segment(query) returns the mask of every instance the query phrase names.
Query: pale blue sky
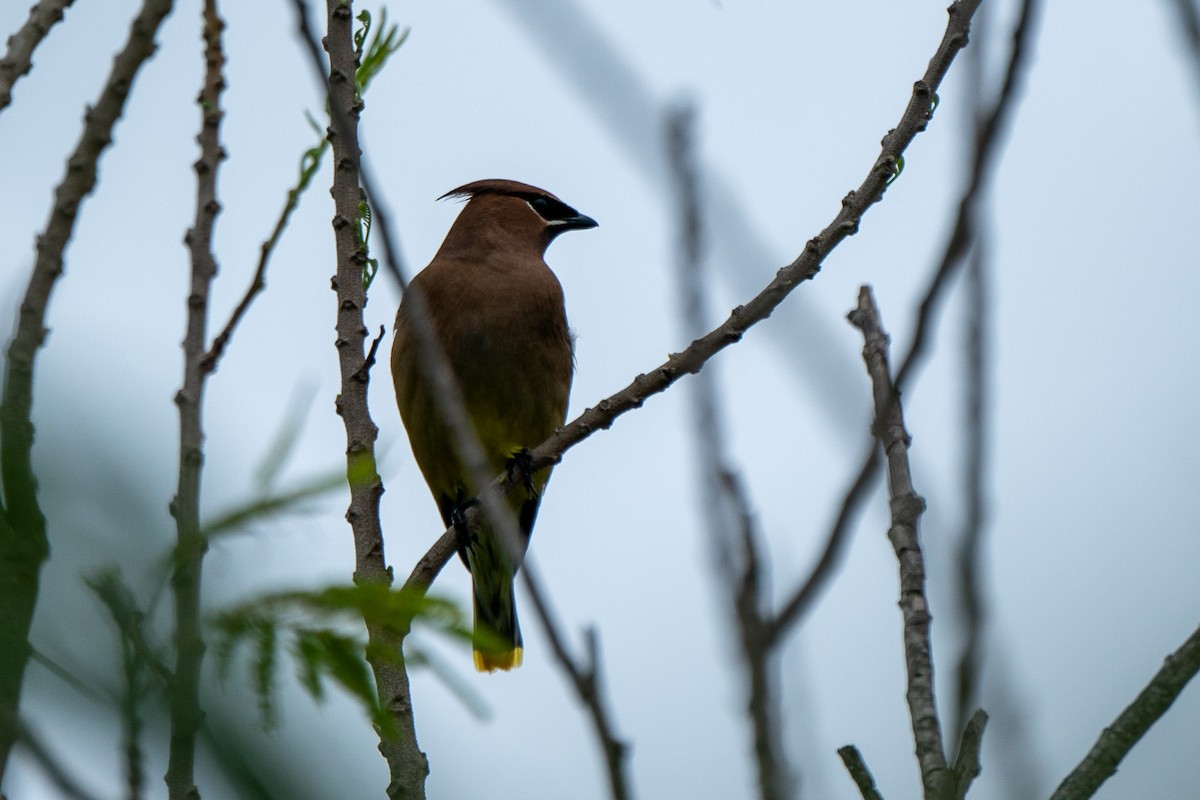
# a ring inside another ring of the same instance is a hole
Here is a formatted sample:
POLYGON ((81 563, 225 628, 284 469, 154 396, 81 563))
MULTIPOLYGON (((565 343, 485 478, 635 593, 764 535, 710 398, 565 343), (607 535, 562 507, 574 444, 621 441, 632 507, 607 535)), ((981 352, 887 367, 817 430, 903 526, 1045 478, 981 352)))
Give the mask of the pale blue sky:
MULTIPOLYGON (((992 445, 987 579, 993 612, 985 706, 993 717, 975 799, 1005 799, 1009 772, 1046 796, 1200 618, 1200 453, 1193 417, 1200 380, 1192 318, 1200 286, 1196 188, 1200 181, 1200 109, 1168 3, 1104 4, 1046 3, 1027 84, 992 192, 992 445), (1000 747, 1015 723, 1034 763, 1021 762, 1000 747)), ((505 176, 542 186, 601 223, 598 229, 559 238, 547 255, 562 281, 579 346, 572 417, 683 347, 673 283, 675 229, 656 116, 679 96, 697 103, 712 241, 713 321, 759 288, 835 215, 843 195, 862 180, 942 35, 946 3, 801 3, 460 0, 390 8, 412 36, 369 92, 361 132, 411 268, 427 263, 459 208, 433 199, 470 179, 505 176)), ((116 662, 111 641, 79 652, 78 623, 107 630, 79 575, 116 559, 148 574, 166 551, 187 256, 180 240, 191 219, 200 62, 197 3, 182 3, 164 26, 161 52, 145 68, 82 216, 49 312, 50 338, 37 367, 38 450, 54 548, 36 631, 40 646, 81 667, 116 662)), ((570 452, 548 489, 531 551, 568 630, 599 626, 617 729, 630 743, 638 797, 749 797, 752 775, 731 638, 711 583, 694 482, 685 382, 570 452)), ((945 81, 936 118, 906 153, 906 170, 860 228, 775 315, 711 364, 725 393, 728 428, 772 556, 772 585, 783 596, 805 575, 865 442, 869 396, 858 333, 843 320, 861 283, 872 283, 894 342, 903 347, 963 181, 964 61, 945 81)), ((807 797, 856 798, 834 751, 857 743, 886 797, 915 796, 919 785, 905 703, 895 561, 885 537, 886 506, 876 497, 830 590, 784 652, 785 737, 807 797)), ((315 392, 290 478, 336 469, 346 444, 331 403, 337 387, 327 173, 306 198, 272 264, 268 285, 209 385, 205 506, 212 514, 245 499, 283 411, 304 388, 315 392)), ((418 732, 431 763, 431 797, 604 798, 606 790, 588 729, 530 611, 525 612, 526 666, 511 675, 475 676, 464 650, 440 650, 493 712, 480 723, 428 673, 413 676, 418 732)), ((221 322, 242 292, 311 133, 301 113, 322 106, 293 31, 290 2, 224 3, 229 60, 214 319, 221 322)), ((47 41, 1 117, 0 296, 6 315, 15 307, 61 168, 138 3, 79 1, 47 41)), ((927 497, 936 665, 948 677, 957 652, 949 553, 960 522, 960 290, 938 327, 938 354, 906 396, 917 489, 927 497)), ((207 560, 207 599, 216 607, 267 589, 349 579, 353 549, 339 496, 298 517, 216 545, 207 560)), ((291 690, 272 746, 304 753, 314 796, 380 797, 387 775, 369 727, 348 700, 317 706, 291 690)), ((381 366, 371 388, 380 435, 388 561, 405 574, 441 527, 413 462, 381 366)), ((68 690, 35 665, 25 708, 53 749, 106 797, 119 789, 116 728, 88 706, 55 708, 68 690)), ((1200 783, 1194 748, 1200 693, 1192 686, 1097 797, 1174 797, 1200 783)), ((255 706, 232 679, 209 702, 255 731, 255 706)), ((367 326, 391 325, 398 293, 383 277, 373 289, 367 326)), ((40 777, 23 760, 6 788, 15 797, 39 796, 40 777)), ((1007 40, 1012 3, 993 4, 991 53, 1007 40)), ((436 590, 465 601, 468 574, 451 563, 436 590)), ((0 7, 5 35, 23 22, 27 3, 0 7)), ((155 793, 164 764, 150 764, 155 793)))

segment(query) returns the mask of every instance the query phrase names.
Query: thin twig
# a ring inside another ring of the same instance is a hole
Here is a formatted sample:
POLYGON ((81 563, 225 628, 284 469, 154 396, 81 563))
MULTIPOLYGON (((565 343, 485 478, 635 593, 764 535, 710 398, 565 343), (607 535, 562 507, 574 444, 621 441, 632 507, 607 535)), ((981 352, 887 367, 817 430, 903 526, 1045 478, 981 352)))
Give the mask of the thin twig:
POLYGON ((32 65, 32 53, 44 39, 54 25, 63 19, 65 9, 71 6, 74 0, 39 0, 30 10, 29 16, 25 24, 7 40, 7 51, 0 59, 0 112, 10 104, 12 89, 18 79, 29 73, 32 65))
POLYGON ((63 272, 64 254, 84 199, 95 187, 99 158, 112 141, 112 131, 123 110, 133 81, 143 63, 153 54, 158 26, 171 9, 171 0, 145 0, 122 51, 118 54, 98 99, 85 115, 83 130, 55 193, 55 200, 44 231, 37 241, 35 264, 22 300, 16 332, 8 348, 0 413, 0 479, 3 483, 4 505, 0 508, 0 584, 6 588, 0 595, 0 784, 16 732, 14 727, 24 668, 29 656, 28 634, 38 588, 40 569, 48 553, 45 522, 37 497, 37 484, 31 461, 34 432, 31 416, 35 362, 46 335, 45 321, 50 295, 63 272))
POLYGON ((184 362, 182 386, 176 396, 180 419, 180 441, 178 488, 169 508, 176 522, 177 537, 171 586, 174 598, 176 659, 169 691, 171 733, 166 781, 170 800, 194 800, 198 795, 195 779, 196 739, 204 717, 199 702, 200 673, 205 647, 201 633, 200 606, 203 558, 208 546, 200 524, 200 498, 203 461, 203 405, 206 377, 210 374, 203 364, 207 342, 207 323, 210 288, 217 271, 212 241, 216 217, 220 209, 216 187, 219 168, 226 156, 220 141, 220 126, 224 115, 219 103, 225 86, 223 73, 225 58, 222 42, 223 23, 218 13, 216 0, 204 0, 203 31, 205 71, 198 103, 202 120, 199 135, 200 155, 194 166, 197 178, 195 220, 185 236, 191 259, 190 286, 186 304, 187 323, 183 344, 184 362))
POLYGON ((1114 774, 1120 762, 1135 744, 1166 711, 1200 669, 1200 627, 1176 651, 1167 657, 1163 666, 1138 696, 1104 731, 1084 759, 1063 781, 1051 796, 1051 800, 1083 800, 1092 796, 1106 780, 1114 774))
POLYGON ((852 779, 859 790, 863 800, 883 800, 882 795, 878 792, 874 779, 862 758, 861 754, 854 745, 841 746, 837 751, 852 779))
POLYGON ((886 457, 891 515, 891 525, 888 534, 900 565, 900 604, 903 616, 905 660, 908 679, 907 698, 926 800, 944 800, 949 777, 935 697, 928 603, 925 594, 925 567, 917 531, 918 520, 924 509, 924 501, 913 488, 908 460, 909 437, 904 426, 901 403, 891 376, 887 358, 888 338, 882 327, 877 308, 869 287, 860 288, 858 306, 849 316, 850 321, 863 332, 865 342, 863 354, 872 383, 875 413, 873 430, 886 457))

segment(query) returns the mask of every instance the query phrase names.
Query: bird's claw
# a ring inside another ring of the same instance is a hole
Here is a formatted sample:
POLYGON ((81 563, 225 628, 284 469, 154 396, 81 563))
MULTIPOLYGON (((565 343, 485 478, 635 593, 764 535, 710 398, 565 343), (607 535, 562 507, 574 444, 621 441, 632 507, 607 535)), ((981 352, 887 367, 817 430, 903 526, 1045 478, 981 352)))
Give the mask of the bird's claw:
POLYGON ((467 550, 472 544, 472 538, 466 514, 468 509, 479 504, 477 499, 473 498, 466 501, 455 504, 451 511, 451 524, 457 534, 458 545, 461 550, 467 550))
POLYGON ((510 460, 510 467, 516 471, 517 476, 532 498, 539 498, 540 494, 533 483, 533 457, 528 449, 523 448, 513 454, 510 460))

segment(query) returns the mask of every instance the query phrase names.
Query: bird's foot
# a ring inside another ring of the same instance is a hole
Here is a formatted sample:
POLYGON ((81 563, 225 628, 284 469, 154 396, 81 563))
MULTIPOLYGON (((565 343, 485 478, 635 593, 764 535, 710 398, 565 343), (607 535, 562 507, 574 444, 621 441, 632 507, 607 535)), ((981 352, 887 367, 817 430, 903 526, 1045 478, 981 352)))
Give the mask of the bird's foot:
POLYGON ((468 509, 479 504, 477 499, 472 499, 455 504, 451 511, 451 524, 457 535, 459 550, 466 550, 473 544, 469 524, 466 516, 468 509))
POLYGON ((532 498, 539 498, 540 495, 533 483, 533 457, 528 449, 523 448, 513 454, 509 462, 510 470, 515 470, 516 476, 529 493, 532 498))

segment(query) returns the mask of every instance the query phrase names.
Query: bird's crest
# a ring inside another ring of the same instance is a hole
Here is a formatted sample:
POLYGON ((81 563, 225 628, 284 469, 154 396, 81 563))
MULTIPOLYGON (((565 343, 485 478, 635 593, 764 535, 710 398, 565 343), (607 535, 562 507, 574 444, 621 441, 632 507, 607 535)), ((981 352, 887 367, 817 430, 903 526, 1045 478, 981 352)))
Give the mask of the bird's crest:
POLYGON ((515 181, 503 179, 483 179, 466 184, 450 191, 441 196, 438 200, 449 198, 464 198, 469 199, 478 195, 489 194, 505 195, 521 197, 527 200, 536 197, 545 197, 561 203, 556 196, 544 190, 530 185, 515 181))

